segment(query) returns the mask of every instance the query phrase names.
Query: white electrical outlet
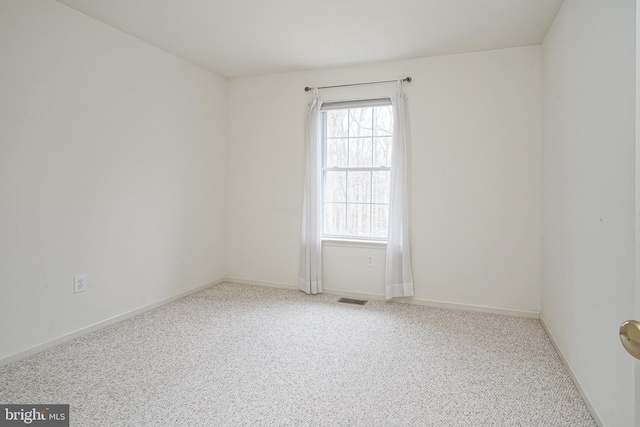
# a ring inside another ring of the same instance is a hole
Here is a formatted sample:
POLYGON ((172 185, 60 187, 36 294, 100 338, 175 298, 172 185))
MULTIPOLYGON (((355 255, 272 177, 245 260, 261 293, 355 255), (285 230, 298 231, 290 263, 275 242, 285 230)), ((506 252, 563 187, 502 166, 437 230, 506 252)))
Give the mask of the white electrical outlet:
POLYGON ((87 290, 87 280, 86 275, 80 275, 74 277, 74 293, 76 293, 83 292, 87 290))
POLYGON ((375 266, 374 265, 374 257, 372 255, 368 255, 366 258, 366 266, 371 267, 375 266))

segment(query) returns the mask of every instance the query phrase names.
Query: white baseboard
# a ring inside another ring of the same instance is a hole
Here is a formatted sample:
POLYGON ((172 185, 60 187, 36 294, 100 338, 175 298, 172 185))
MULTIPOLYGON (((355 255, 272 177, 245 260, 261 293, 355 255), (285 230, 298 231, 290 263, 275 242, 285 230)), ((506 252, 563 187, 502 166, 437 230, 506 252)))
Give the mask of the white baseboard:
MULTIPOLYGON (((269 287, 289 290, 300 291, 297 285, 274 282, 268 282, 259 280, 234 277, 225 277, 223 282, 269 287)), ((374 300, 384 300, 384 296, 365 293, 346 291, 338 289, 323 287, 323 293, 328 294, 359 299, 374 300)))
POLYGON ((106 327, 150 310, 185 297, 215 285, 223 282, 225 280, 219 279, 217 280, 159 301, 103 320, 82 328, 76 330, 40 344, 28 348, 8 355, 0 358, 0 367, 26 358, 71 340, 106 327))
MULTIPOLYGON (((495 314, 526 318, 539 319, 539 311, 533 311, 486 306, 433 300, 414 298, 396 298, 393 302, 414 304, 438 308, 442 308, 495 314)), ((385 300, 384 295, 347 291, 339 289, 323 287, 323 292, 329 294, 353 298, 371 300, 385 300)), ((224 281, 236 283, 280 288, 294 290, 298 290, 298 286, 294 285, 231 277, 225 277, 224 281)))
POLYGON ((374 300, 383 301, 385 300, 384 295, 379 295, 367 293, 347 291, 339 289, 323 287, 323 292, 328 294, 335 295, 342 297, 352 298, 366 300, 374 300))
POLYGON ((571 366, 559 346, 557 341, 547 325, 541 312, 540 314, 540 321, 547 335, 555 348, 556 351, 567 369, 572 380, 583 400, 588 410, 592 416, 598 427, 605 427, 601 417, 598 412, 592 404, 588 396, 585 392, 580 382, 576 376, 571 366))
MULTIPOLYGON (((228 282, 269 287, 292 290, 299 290, 297 285, 226 276, 217 280, 145 306, 123 313, 76 330, 45 342, 0 358, 0 366, 8 365, 68 341, 119 322, 147 311, 185 297, 189 295, 218 284, 228 282)), ((539 318, 539 312, 518 310, 467 304, 412 298, 399 298, 393 301, 400 303, 406 303, 441 308, 480 312, 528 318, 539 318)), ((360 299, 377 300, 384 300, 384 296, 373 294, 347 291, 333 288, 325 288, 324 292, 329 294, 360 299)))
POLYGON ((461 303, 416 298, 413 297, 409 298, 398 298, 398 302, 405 303, 428 306, 430 307, 451 309, 458 310, 479 312, 491 314, 505 315, 507 316, 524 318, 539 319, 540 314, 538 311, 534 311, 518 309, 513 309, 489 306, 461 303))
POLYGON ((284 289, 293 290, 298 290, 298 286, 289 284, 274 282, 262 281, 253 279, 249 279, 236 277, 232 277, 226 276, 222 282, 225 282, 241 284, 261 286, 268 287, 284 289))

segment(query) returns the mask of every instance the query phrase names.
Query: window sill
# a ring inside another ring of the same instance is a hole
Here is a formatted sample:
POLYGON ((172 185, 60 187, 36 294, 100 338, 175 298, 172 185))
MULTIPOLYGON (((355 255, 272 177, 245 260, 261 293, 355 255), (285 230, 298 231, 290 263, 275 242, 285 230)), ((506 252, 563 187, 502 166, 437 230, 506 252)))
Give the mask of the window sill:
POLYGON ((384 241, 359 240, 353 239, 346 239, 326 238, 322 238, 322 245, 325 246, 351 247, 362 248, 375 248, 382 249, 386 247, 386 242, 384 241))

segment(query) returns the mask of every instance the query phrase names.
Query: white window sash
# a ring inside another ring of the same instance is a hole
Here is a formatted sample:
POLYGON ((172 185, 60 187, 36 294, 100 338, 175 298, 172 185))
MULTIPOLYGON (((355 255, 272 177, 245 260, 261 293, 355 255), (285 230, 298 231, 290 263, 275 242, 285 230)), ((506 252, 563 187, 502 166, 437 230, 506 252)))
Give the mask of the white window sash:
MULTIPOLYGON (((355 100, 337 101, 323 102, 320 108, 321 112, 332 110, 352 109, 372 107, 393 106, 391 98, 386 97, 384 98, 361 99, 355 100)), ((326 167, 326 161, 325 144, 328 139, 344 139, 342 138, 326 138, 324 131, 326 127, 326 115, 322 115, 322 133, 321 133, 323 149, 322 168, 322 190, 324 195, 324 180, 326 172, 387 172, 391 170, 390 167, 378 167, 374 166, 356 167, 326 167)), ((323 238, 330 239, 359 240, 378 242, 386 242, 386 237, 380 237, 356 235, 324 233, 324 227, 322 233, 323 238)), ((353 204, 376 205, 389 206, 389 203, 357 202, 348 202, 336 202, 334 203, 353 204)), ((322 218, 324 221, 324 197, 322 197, 322 208, 323 206, 322 218)), ((371 138, 376 138, 372 134, 371 138)))

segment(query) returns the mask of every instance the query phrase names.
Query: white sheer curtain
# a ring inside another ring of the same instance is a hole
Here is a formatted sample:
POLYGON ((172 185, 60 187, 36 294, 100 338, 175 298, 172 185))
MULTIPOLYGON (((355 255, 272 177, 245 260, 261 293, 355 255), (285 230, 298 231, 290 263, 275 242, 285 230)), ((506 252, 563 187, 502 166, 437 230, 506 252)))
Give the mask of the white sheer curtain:
POLYGON ((385 292, 385 299, 413 296, 413 285, 409 239, 409 175, 410 139, 408 118, 406 112, 406 100, 400 83, 398 83, 397 92, 392 98, 394 117, 394 135, 392 151, 390 207, 389 216, 389 226, 386 257, 385 292))
POLYGON ((321 180, 322 152, 320 108, 322 104, 318 97, 317 89, 314 89, 308 108, 306 126, 306 154, 302 228, 301 237, 301 247, 299 277, 299 289, 309 294, 315 294, 322 293, 322 207, 320 202, 321 198, 322 184, 321 180))

